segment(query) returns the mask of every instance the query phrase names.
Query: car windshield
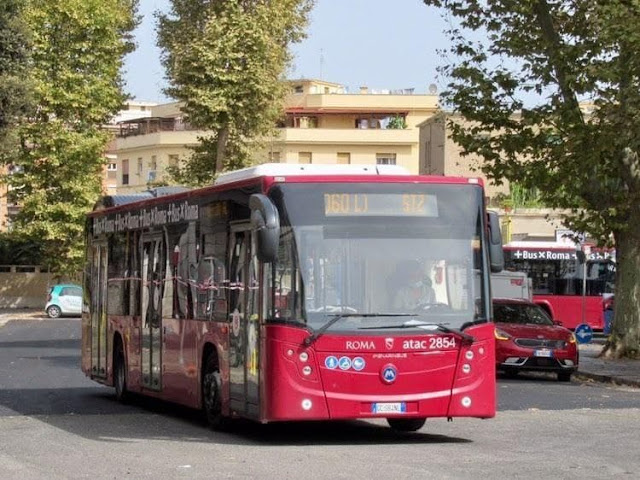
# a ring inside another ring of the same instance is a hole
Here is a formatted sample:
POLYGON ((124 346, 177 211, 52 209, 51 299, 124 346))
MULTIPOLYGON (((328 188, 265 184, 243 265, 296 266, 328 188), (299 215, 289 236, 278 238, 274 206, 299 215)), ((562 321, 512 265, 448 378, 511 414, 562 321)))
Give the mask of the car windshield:
POLYGON ((406 323, 409 317, 457 328, 469 322, 487 321, 487 269, 482 240, 483 222, 481 189, 471 185, 385 184, 324 184, 315 186, 290 184, 275 187, 272 195, 281 213, 281 234, 278 257, 271 272, 272 301, 271 320, 304 323, 316 330, 339 314, 342 320, 331 323, 330 330, 369 331, 376 328, 419 328, 406 323))
POLYGON ((553 325, 553 322, 543 309, 536 305, 522 304, 494 304, 494 321, 497 323, 520 324, 549 325, 553 325))

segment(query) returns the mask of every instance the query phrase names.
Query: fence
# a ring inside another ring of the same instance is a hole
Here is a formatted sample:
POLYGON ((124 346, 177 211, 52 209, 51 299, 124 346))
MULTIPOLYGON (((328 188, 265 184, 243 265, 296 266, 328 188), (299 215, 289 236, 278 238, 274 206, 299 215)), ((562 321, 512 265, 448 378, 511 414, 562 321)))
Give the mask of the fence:
POLYGON ((0 308, 44 308, 47 300, 47 296, 50 286, 61 283, 65 280, 61 279, 55 274, 45 271, 40 266, 16 265, 0 265, 0 308))

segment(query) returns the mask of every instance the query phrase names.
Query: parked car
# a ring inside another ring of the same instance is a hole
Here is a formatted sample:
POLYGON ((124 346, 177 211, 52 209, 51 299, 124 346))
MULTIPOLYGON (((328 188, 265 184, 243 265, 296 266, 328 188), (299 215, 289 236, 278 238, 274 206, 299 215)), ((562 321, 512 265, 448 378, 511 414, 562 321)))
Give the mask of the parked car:
POLYGON ((544 309, 530 301, 522 299, 493 298, 496 345, 496 363, 497 369, 513 375, 523 370, 556 372, 559 381, 570 381, 571 376, 578 368, 579 355, 575 335, 569 330, 561 326, 561 322, 552 320, 544 309))
POLYGON ((73 316, 77 316, 81 314, 82 310, 82 287, 72 284, 60 284, 51 287, 47 298, 47 302, 45 306, 45 311, 50 318, 57 318, 64 315, 73 316))

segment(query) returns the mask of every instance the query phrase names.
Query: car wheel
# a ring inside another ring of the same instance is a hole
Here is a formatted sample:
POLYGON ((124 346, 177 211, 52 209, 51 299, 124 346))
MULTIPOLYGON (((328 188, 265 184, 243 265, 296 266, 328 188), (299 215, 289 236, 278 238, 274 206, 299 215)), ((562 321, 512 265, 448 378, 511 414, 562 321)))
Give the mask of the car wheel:
POLYGON ((558 372, 557 375, 558 381, 563 382, 569 382, 571 379, 572 373, 570 372, 558 372))
POLYGON ((426 421, 426 418, 387 418, 387 421, 392 429, 396 431, 405 432, 411 432, 416 431, 423 427, 426 421))
POLYGON ((219 430, 226 430, 230 425, 230 419, 222 414, 222 386, 221 375, 214 355, 209 355, 205 364, 202 379, 202 406, 204 414, 208 424, 212 429, 219 430))
POLYGON ((114 354, 113 367, 114 383, 116 399, 122 403, 126 403, 129 397, 126 382, 126 362, 121 341, 118 341, 114 354))
POLYGON ((60 317, 62 313, 60 308, 56 305, 52 305, 47 308, 47 315, 51 318, 56 318, 60 317))

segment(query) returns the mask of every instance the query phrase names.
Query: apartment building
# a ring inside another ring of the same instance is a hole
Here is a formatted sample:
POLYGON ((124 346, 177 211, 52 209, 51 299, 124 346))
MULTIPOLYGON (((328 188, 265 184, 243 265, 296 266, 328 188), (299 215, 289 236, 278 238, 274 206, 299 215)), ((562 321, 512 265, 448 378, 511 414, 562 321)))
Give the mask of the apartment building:
MULTIPOLYGON (((291 91, 286 99, 283 119, 273 138, 267 139, 266 151, 255 152, 255 163, 265 162, 335 164, 394 164, 404 166, 413 173, 419 173, 419 124, 436 113, 438 106, 437 94, 415 94, 412 89, 398 90, 375 90, 363 87, 356 93, 349 93, 343 85, 314 79, 289 80, 291 91)), ((168 166, 177 164, 190 153, 189 147, 196 145, 199 137, 208 132, 194 130, 183 118, 179 102, 152 106, 149 117, 120 121, 116 142, 117 192, 122 193, 144 190, 150 184, 166 179, 165 173, 168 166)))

